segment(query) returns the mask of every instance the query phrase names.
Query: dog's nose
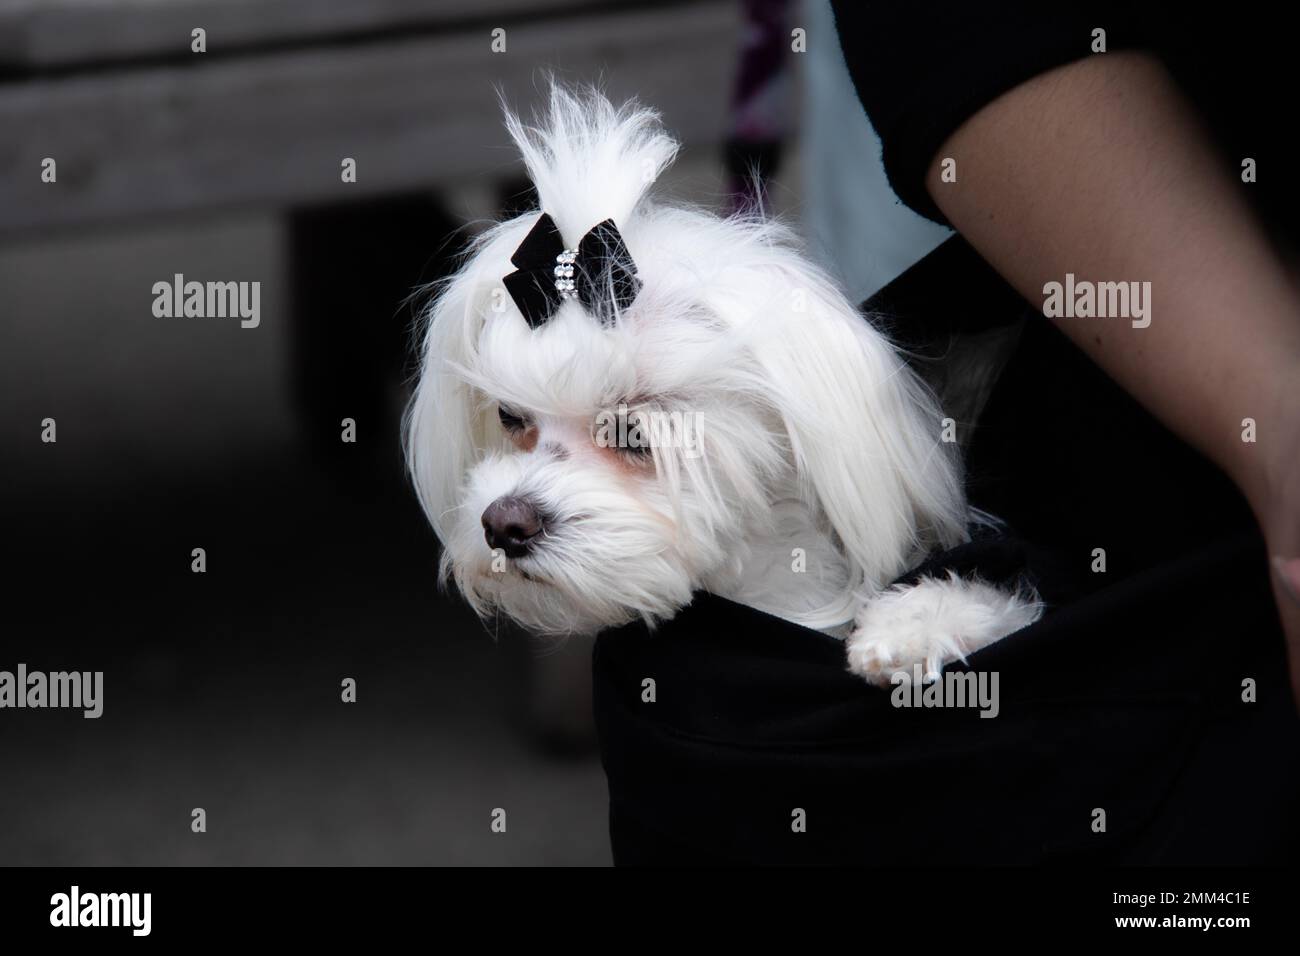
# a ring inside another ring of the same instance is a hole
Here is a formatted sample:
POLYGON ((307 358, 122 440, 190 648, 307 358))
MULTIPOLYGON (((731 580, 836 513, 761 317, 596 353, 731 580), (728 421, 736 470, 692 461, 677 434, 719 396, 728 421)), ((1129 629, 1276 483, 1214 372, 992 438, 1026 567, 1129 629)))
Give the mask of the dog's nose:
POLYGON ((514 496, 503 496, 492 502, 483 513, 481 521, 485 531, 485 538, 492 549, 500 548, 508 557, 517 558, 526 555, 530 550, 533 540, 542 530, 542 522, 536 507, 526 499, 514 496))

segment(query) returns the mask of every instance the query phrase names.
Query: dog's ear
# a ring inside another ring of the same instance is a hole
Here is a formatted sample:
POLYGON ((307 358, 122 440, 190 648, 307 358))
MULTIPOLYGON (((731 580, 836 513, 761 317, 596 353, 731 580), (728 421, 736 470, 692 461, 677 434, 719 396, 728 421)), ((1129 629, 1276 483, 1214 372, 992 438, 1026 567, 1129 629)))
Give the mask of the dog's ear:
POLYGON ((920 550, 959 543, 965 536, 966 505, 956 446, 942 441, 943 420, 936 399, 888 340, 848 303, 832 284, 809 267, 789 268, 788 262, 752 330, 754 354, 762 366, 775 405, 785 425, 804 497, 822 512, 869 589, 885 585, 904 571, 920 550))
POLYGON ((486 315, 505 297, 499 281, 491 282, 475 256, 462 270, 444 283, 426 313, 420 347, 420 373, 404 424, 404 441, 409 474, 427 518, 444 543, 453 524, 459 490, 468 470, 481 456, 486 445, 486 418, 474 389, 457 371, 473 366, 475 350, 486 315))

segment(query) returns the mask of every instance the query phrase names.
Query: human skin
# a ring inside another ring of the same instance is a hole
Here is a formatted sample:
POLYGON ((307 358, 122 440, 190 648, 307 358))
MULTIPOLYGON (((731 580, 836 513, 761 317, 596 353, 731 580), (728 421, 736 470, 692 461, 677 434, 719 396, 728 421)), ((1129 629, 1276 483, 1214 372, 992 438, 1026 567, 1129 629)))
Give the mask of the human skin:
POLYGON ((983 107, 952 134, 933 159, 926 179, 929 192, 954 227, 1031 302, 1043 302, 1043 285, 1073 272, 1077 280, 1151 282, 1151 323, 1140 329, 1124 318, 1052 318, 1075 344, 1170 429, 1217 464, 1240 488, 1256 516, 1268 545, 1273 591, 1288 643, 1292 685, 1300 701, 1300 293, 1245 201, 1239 162, 1214 150, 1193 109, 1158 59, 1145 53, 1101 53, 1035 77, 983 107), (956 182, 942 181, 945 158, 956 162, 956 182), (1245 418, 1256 422, 1256 442, 1242 441, 1245 418))

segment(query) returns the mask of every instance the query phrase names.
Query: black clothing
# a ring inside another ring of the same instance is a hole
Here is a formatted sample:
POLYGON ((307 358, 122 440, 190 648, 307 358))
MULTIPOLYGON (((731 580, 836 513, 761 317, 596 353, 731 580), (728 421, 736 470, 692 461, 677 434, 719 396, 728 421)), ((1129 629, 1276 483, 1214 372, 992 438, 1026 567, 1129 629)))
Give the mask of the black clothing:
POLYGON ((924 176, 942 144, 966 119, 1003 93, 1041 73, 1086 56, 1107 55, 1092 52, 1094 28, 1105 29, 1107 52, 1141 48, 1161 57, 1202 115, 1222 148, 1228 172, 1239 177, 1241 160, 1249 156, 1258 162, 1258 181, 1245 187, 1246 195, 1274 231, 1295 242, 1295 184, 1289 173, 1296 80, 1293 27, 1278 21, 1277 12, 1252 9, 1249 17, 1219 10, 1207 19, 1181 7, 1109 2, 1009 2, 977 5, 946 2, 919 4, 833 0, 839 40, 859 97, 880 139, 885 168, 893 189, 909 207, 935 221, 947 222, 925 190, 924 176))
MULTIPOLYGON (((1300 852, 1300 720, 1295 713, 1263 549, 1244 503, 1228 480, 1164 429, 1042 318, 1029 324, 983 415, 970 449, 971 501, 1006 520, 1019 537, 978 540, 933 561, 1002 582, 1026 568, 1051 608, 1041 621, 946 670, 999 673, 999 716, 981 719, 976 710, 896 708, 890 694, 846 672, 843 642, 706 594, 652 634, 633 625, 601 635, 595 652, 595 710, 610 793, 610 824, 615 863, 1279 863, 1300 852), (1107 571, 1093 573, 1093 548, 1106 549, 1107 571), (644 679, 655 680, 655 703, 643 701, 644 679), (793 832, 792 813, 806 813, 806 832, 793 832), (1096 809, 1106 811, 1106 832, 1093 832, 1096 809), (1255 682, 1256 703, 1242 700, 1247 679, 1255 682)), ((960 238, 954 238, 884 290, 866 308, 888 308, 922 328, 950 314, 951 298, 963 297, 971 315, 1016 315, 1016 298, 960 238)))

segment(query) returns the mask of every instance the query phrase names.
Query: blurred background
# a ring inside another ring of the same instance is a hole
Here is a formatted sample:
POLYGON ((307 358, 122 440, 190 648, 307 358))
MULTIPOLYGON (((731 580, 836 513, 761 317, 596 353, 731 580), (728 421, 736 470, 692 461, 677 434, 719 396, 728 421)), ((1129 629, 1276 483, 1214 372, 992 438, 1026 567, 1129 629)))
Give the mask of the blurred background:
POLYGON ((825 2, 436 0, 0 0, 0 482, 7 561, 0 669, 104 671, 104 717, 85 721, 77 710, 0 712, 0 864, 608 864, 606 789, 589 728, 589 644, 541 649, 509 630, 494 634, 435 584, 437 548, 402 474, 398 421, 413 369, 414 289, 447 273, 464 241, 489 220, 527 208, 531 198, 501 126, 497 96, 526 113, 539 98, 547 71, 655 105, 686 147, 660 192, 724 212, 759 200, 804 231, 814 255, 863 300, 948 235, 899 205, 884 183, 877 142, 853 94, 825 2), (154 317, 152 285, 181 273, 187 280, 261 282, 261 325, 242 329, 237 319, 154 317), (190 832, 194 807, 207 810, 208 832, 190 832), (357 703, 340 702, 343 679, 357 680, 357 703), (493 809, 507 810, 507 833, 489 830, 493 809), (207 571, 191 572, 192 549, 206 549, 207 571), (356 420, 356 442, 341 441, 342 419, 356 420), (41 441, 43 419, 56 420, 57 442, 41 441), (355 182, 343 182, 343 160, 355 160, 355 182))

